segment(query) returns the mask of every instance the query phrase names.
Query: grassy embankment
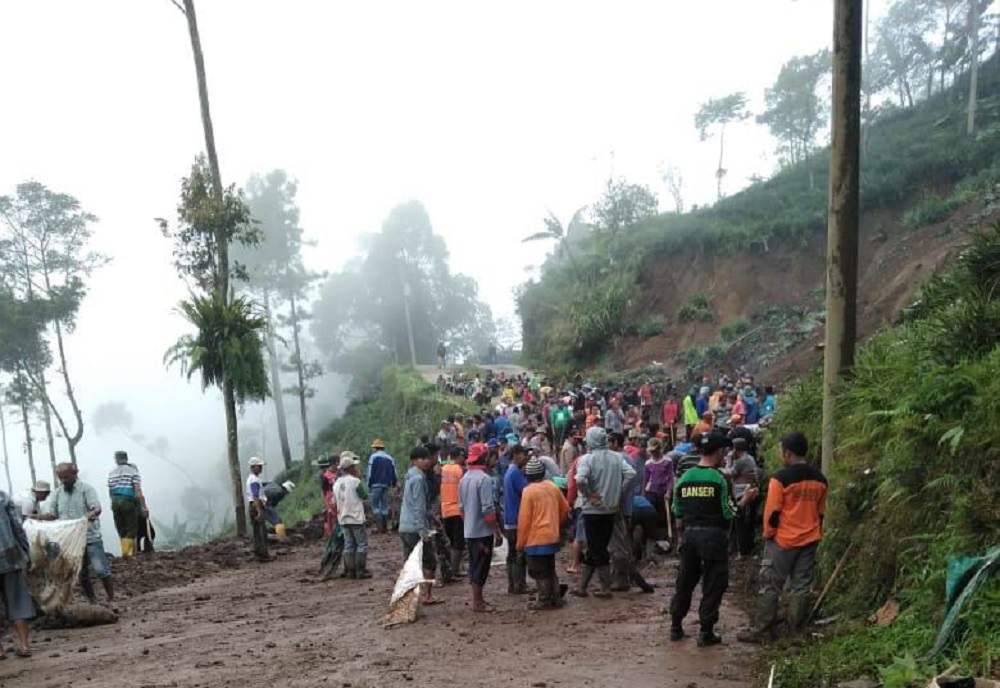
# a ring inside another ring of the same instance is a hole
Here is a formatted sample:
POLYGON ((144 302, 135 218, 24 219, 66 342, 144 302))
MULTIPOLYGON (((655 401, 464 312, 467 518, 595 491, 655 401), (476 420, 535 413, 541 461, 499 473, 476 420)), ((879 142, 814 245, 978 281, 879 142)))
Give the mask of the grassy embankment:
MULTIPOLYGON (((601 363, 615 337, 650 337, 662 333, 666 327, 704 317, 695 304, 676 313, 643 313, 628 323, 630 305, 643 294, 638 276, 678 252, 695 250, 703 254, 739 252, 747 261, 760 260, 764 270, 766 250, 780 244, 804 244, 826 230, 829 153, 825 148, 809 158, 710 206, 682 214, 666 213, 613 234, 592 231, 571 239, 572 261, 557 253, 544 264, 541 278, 521 287, 517 306, 522 319, 525 364, 558 375, 601 363)), ((902 216, 904 224, 914 230, 941 220, 958 207, 992 192, 1000 177, 1000 59, 995 58, 981 66, 977 136, 970 137, 965 134, 965 109, 968 87, 967 77, 960 78, 951 88, 909 108, 889 109, 871 125, 862 162, 861 179, 862 211, 889 209, 902 216)), ((738 323, 719 323, 734 328, 738 323)))
MULTIPOLYGON (((838 447, 821 558, 824 575, 828 577, 849 546, 842 573, 836 581, 822 615, 840 614, 840 621, 823 631, 823 637, 798 649, 780 645, 763 658, 777 663, 778 684, 786 688, 833 686, 840 680, 865 676, 881 680, 886 688, 925 685, 931 675, 955 662, 965 671, 982 677, 1000 671, 1000 577, 995 576, 966 606, 952 644, 933 663, 920 660, 931 649, 944 614, 947 555, 978 555, 1000 542, 1000 316, 1000 229, 999 225, 975 237, 949 273, 926 284, 904 324, 882 332, 860 350, 853 376, 846 384, 837 405, 838 447), (898 618, 888 627, 871 626, 865 619, 891 598, 902 607, 898 618)), ((815 372, 784 397, 774 436, 794 428, 802 429, 816 448, 820 441, 821 377, 815 372)))
MULTIPOLYGON (((362 471, 371 452, 369 448, 373 439, 379 438, 386 442, 388 452, 395 460, 401 477, 408 467, 408 452, 423 434, 435 435, 441 421, 450 415, 458 413, 469 414, 475 411, 474 407, 462 397, 439 392, 436 387, 428 383, 411 368, 391 367, 384 370, 377 392, 370 401, 351 403, 342 417, 332 421, 318 436, 314 445, 314 454, 333 453, 349 450, 362 457, 362 471)), ((289 475, 298 487, 279 507, 285 521, 293 525, 322 511, 323 506, 316 475, 318 471, 314 464, 294 467, 289 475)))

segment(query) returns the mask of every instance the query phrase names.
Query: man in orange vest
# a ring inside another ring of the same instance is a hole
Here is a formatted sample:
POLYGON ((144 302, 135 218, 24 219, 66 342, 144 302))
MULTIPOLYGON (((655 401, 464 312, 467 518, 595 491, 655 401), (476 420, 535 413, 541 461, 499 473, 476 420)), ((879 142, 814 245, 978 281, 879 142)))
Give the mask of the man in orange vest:
POLYGON ((448 459, 441 462, 441 483, 440 490, 441 514, 444 530, 449 542, 450 559, 452 574, 456 579, 460 575, 460 566, 465 543, 463 522, 459 496, 459 484, 465 472, 466 454, 465 448, 461 446, 454 446, 450 448, 448 459))
POLYGON ((761 643, 774 638, 780 593, 787 579, 791 580, 791 593, 788 624, 793 631, 798 631, 807 623, 810 611, 809 594, 813 579, 817 549, 821 539, 827 492, 827 480, 819 469, 809 464, 806 458, 808 443, 802 432, 793 432, 779 439, 783 467, 770 478, 763 519, 765 550, 761 567, 761 590, 758 598, 756 628, 737 635, 741 642, 761 643))

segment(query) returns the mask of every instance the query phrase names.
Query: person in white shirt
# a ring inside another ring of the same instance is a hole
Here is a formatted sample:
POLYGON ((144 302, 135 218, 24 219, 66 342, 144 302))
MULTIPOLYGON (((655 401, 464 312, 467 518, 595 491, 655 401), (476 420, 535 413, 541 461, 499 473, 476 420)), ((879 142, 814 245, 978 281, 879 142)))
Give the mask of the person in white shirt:
POLYGON ((42 504, 49 496, 51 492, 51 484, 45 481, 39 480, 32 487, 17 494, 13 499, 14 504, 19 508, 22 520, 35 517, 40 513, 42 504))
POLYGON ((257 560, 266 561, 270 559, 267 543, 267 533, 264 504, 263 485, 260 476, 265 464, 259 457, 253 457, 248 461, 249 473, 246 483, 246 497, 248 502, 253 536, 253 549, 257 560))
POLYGON ((344 534, 344 560, 345 566, 344 577, 365 579, 373 577, 366 567, 368 544, 365 520, 364 500, 368 498, 368 493, 359 477, 357 456, 352 455, 342 456, 339 466, 341 474, 333 485, 333 495, 337 505, 338 520, 344 534))

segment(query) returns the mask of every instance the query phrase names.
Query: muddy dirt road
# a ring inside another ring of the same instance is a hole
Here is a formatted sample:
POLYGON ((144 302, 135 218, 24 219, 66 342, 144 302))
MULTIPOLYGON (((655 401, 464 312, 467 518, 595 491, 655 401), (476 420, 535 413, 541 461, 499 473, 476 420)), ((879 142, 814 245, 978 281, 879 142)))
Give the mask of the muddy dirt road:
MULTIPOLYGON (((397 536, 373 536, 370 566, 376 576, 369 581, 316 582, 313 575, 320 551, 319 543, 304 544, 284 551, 275 561, 263 564, 248 562, 244 548, 234 543, 220 543, 191 561, 163 554, 117 571, 123 591, 119 624, 85 629, 36 631, 33 635, 34 658, 0 661, 0 686, 7 688, 121 687, 140 688, 246 686, 368 688, 400 686, 526 687, 531 686, 672 687, 725 688, 748 685, 749 648, 735 642, 735 630, 746 622, 743 614, 728 600, 719 627, 728 644, 700 650, 691 637, 677 644, 666 642, 667 623, 661 608, 672 590, 673 560, 646 571, 658 590, 654 595, 618 594, 614 600, 572 599, 564 610, 540 613, 526 611, 526 598, 507 596, 504 569, 493 570, 485 593, 498 612, 485 616, 470 612, 468 586, 460 582, 438 590, 445 604, 423 608, 417 623, 384 631, 380 622, 402 557, 397 536)), ((688 630, 696 631, 694 618, 688 617, 688 630)))

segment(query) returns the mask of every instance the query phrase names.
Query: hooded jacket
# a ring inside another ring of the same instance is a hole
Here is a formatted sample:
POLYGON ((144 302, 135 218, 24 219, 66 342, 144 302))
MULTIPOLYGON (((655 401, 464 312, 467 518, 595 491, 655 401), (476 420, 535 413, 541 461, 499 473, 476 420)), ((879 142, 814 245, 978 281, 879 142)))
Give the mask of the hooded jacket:
POLYGON ((616 514, 619 508, 624 486, 636 478, 636 471, 624 458, 622 454, 612 451, 608 447, 607 433, 602 427, 592 427, 587 431, 585 439, 589 452, 579 460, 576 473, 576 483, 579 494, 585 498, 582 509, 583 514, 616 514), (593 495, 600 497, 601 503, 597 505, 593 504, 589 498, 593 495))

